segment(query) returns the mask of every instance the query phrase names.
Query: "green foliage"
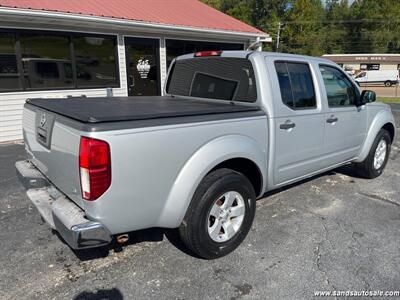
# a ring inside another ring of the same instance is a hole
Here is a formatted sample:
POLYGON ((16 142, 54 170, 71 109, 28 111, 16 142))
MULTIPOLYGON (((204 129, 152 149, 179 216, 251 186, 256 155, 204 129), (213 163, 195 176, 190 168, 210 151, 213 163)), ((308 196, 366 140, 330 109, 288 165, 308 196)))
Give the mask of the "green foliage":
POLYGON ((270 34, 273 39, 273 43, 265 46, 267 50, 275 51, 279 25, 281 23, 279 51, 311 55, 321 55, 325 53, 400 53, 400 0, 355 0, 350 6, 348 0, 210 0, 200 0, 205 3, 244 22, 254 26, 270 34))

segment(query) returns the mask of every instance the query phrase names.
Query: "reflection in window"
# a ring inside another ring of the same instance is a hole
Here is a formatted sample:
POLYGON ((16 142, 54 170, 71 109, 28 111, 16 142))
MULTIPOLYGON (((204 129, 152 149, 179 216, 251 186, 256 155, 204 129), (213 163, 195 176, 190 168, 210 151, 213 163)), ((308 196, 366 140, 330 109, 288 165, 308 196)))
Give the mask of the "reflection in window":
POLYGON ((204 42, 200 41, 175 40, 174 40, 166 40, 167 62, 168 68, 173 59, 181 55, 200 51, 219 50, 244 50, 243 44, 227 43, 204 42))
POLYGON ((346 77, 344 73, 333 67, 325 66, 320 66, 320 70, 323 78, 327 94, 329 107, 347 106, 355 104, 356 95, 356 91, 350 80, 346 77))
POLYGON ((207 74, 200 73, 196 73, 194 77, 191 89, 190 96, 195 97, 207 98, 211 99, 212 98, 224 100, 229 100, 233 99, 239 81, 231 80, 207 74))
POLYGON ((14 44, 15 46, 15 38, 14 34, 0 33, 0 91, 16 90, 20 89, 19 73, 18 72, 16 54, 14 44))
POLYGON ((67 36, 63 36, 39 34, 23 33, 20 37, 22 59, 24 74, 25 88, 30 89, 57 88, 66 88, 73 87, 73 80, 65 76, 64 67, 65 64, 71 64, 70 55, 69 39, 67 36))
POLYGON ((115 38, 93 37, 74 37, 74 46, 76 58, 77 70, 77 83, 78 87, 91 87, 112 86, 116 86, 118 83, 118 79, 116 73, 115 38))
POLYGON ((255 102, 257 98, 257 91, 254 71, 251 62, 245 58, 217 57, 205 57, 196 59, 185 59, 179 60, 175 63, 167 85, 167 92, 172 95, 191 96, 214 99, 247 102, 255 102))

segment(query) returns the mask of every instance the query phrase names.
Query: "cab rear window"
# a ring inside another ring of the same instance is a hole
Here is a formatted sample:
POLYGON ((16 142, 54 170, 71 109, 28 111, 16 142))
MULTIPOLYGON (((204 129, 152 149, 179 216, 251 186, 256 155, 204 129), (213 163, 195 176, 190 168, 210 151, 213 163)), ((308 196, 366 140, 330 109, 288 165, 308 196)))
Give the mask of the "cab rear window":
POLYGON ((168 94, 193 97, 234 101, 247 102, 255 102, 257 98, 256 82, 252 65, 249 60, 242 58, 212 57, 204 57, 200 58, 177 60, 171 70, 167 86, 167 90, 168 94))

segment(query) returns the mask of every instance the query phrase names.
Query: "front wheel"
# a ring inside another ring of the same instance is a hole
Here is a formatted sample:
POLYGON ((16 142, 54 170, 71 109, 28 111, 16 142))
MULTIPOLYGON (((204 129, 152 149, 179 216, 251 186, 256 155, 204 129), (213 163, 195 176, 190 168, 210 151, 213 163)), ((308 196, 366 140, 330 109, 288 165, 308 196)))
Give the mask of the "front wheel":
POLYGON ((219 169, 210 173, 202 180, 195 193, 179 230, 181 238, 187 247, 202 258, 211 259, 218 258, 228 254, 234 250, 240 245, 247 235, 252 225, 255 213, 256 203, 256 196, 252 185, 246 177, 242 174, 229 169, 219 169))
POLYGON ((388 131, 382 128, 378 133, 376 137, 368 155, 364 161, 360 163, 356 163, 355 167, 358 174, 365 178, 372 179, 377 177, 381 175, 387 163, 389 157, 391 145, 391 137, 388 131))

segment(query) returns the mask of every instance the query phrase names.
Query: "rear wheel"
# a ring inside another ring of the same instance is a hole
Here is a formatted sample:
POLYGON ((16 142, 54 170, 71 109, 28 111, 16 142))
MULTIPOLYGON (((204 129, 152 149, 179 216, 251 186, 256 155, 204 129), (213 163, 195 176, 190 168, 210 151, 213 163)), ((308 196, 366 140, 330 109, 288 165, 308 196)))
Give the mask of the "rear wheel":
POLYGON ((389 132, 382 128, 378 133, 367 157, 363 162, 355 164, 356 171, 362 177, 371 179, 377 177, 381 175, 387 163, 389 157, 391 145, 391 138, 389 132))
POLYGON ((188 248, 201 257, 208 259, 212 259, 224 256, 236 249, 246 237, 251 227, 254 218, 256 205, 255 200, 256 196, 253 187, 247 178, 242 174, 229 169, 219 169, 207 175, 202 181, 196 191, 183 221, 179 229, 180 235, 182 240, 188 248))
POLYGON ((386 87, 391 87, 392 86, 392 82, 390 81, 386 81, 385 84, 386 87))

